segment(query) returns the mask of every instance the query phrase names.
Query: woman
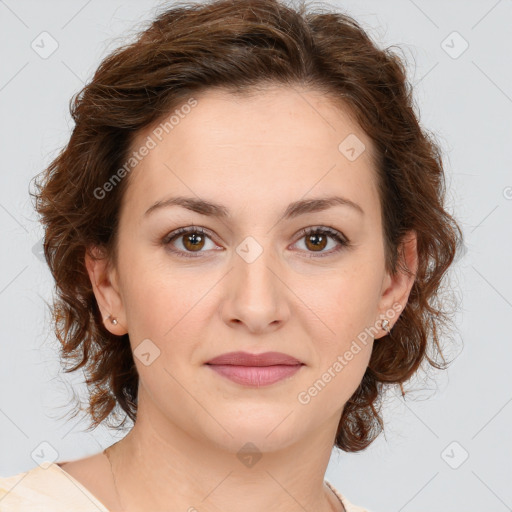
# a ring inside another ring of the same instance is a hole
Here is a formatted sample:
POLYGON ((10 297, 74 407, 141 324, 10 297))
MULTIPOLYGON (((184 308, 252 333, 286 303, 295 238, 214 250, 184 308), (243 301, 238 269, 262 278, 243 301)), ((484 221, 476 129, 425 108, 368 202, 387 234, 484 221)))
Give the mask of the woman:
POLYGON ((439 150, 418 124, 403 63, 389 51, 378 49, 358 24, 346 15, 290 7, 276 0, 222 0, 214 2, 176 5, 161 14, 135 42, 109 55, 74 101, 71 113, 76 124, 67 146, 43 174, 34 198, 46 232, 44 250, 58 289, 53 312, 63 356, 85 370, 90 393, 88 409, 92 427, 123 414, 135 423, 126 436, 103 452, 76 461, 48 461, 24 473, 0 479, 0 510, 209 511, 364 511, 323 478, 334 446, 349 453, 365 449, 384 428, 377 408, 386 386, 406 383, 424 361, 438 368, 444 367, 428 356, 429 348, 440 352, 438 328, 449 320, 439 300, 439 289, 463 235, 444 207, 444 176, 439 150))

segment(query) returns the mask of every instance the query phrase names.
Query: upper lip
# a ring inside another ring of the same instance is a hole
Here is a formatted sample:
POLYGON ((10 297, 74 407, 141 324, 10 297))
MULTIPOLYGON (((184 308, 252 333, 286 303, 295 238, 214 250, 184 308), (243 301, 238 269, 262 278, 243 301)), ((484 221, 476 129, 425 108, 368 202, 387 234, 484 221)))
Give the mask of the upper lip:
POLYGON ((299 365, 304 363, 291 356, 280 352, 268 352, 257 354, 253 354, 241 351, 224 353, 208 361, 204 364, 219 365, 255 366, 288 365, 299 365))

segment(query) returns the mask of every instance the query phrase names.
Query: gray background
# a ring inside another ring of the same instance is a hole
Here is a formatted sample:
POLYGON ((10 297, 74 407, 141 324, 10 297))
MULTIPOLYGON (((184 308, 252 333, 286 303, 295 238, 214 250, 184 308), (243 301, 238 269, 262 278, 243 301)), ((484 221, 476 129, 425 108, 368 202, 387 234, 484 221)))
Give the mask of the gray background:
MULTIPOLYGON (((448 371, 432 373, 432 379, 416 378, 406 389, 416 389, 404 402, 390 393, 385 410, 386 433, 365 451, 352 455, 334 450, 326 477, 352 501, 375 512, 424 510, 449 511, 512 510, 512 444, 510 430, 512 416, 511 341, 507 322, 512 318, 511 234, 512 202, 512 90, 511 51, 512 1, 352 0, 330 4, 353 15, 383 47, 394 43, 405 50, 421 123, 435 134, 443 150, 447 176, 449 207, 461 224, 466 238, 466 253, 451 270, 452 285, 461 302, 456 318, 456 332, 444 340, 448 357, 454 360, 448 371)), ((119 44, 114 38, 134 32, 140 23, 151 18, 160 1, 0 1, 0 133, 1 155, 0 188, 0 225, 2 244, 0 255, 0 346, 0 475, 8 476, 34 467, 40 442, 47 442, 57 450, 59 461, 80 458, 97 452, 116 440, 104 427, 88 434, 80 417, 68 421, 64 418, 72 387, 82 394, 81 375, 65 375, 60 367, 45 301, 50 301, 54 283, 40 253, 41 232, 28 195, 29 180, 54 158, 67 139, 72 126, 67 103, 90 77, 102 58, 119 44), (32 41, 49 51, 53 40, 39 35, 46 30, 59 45, 55 52, 44 59, 31 47, 32 41)))

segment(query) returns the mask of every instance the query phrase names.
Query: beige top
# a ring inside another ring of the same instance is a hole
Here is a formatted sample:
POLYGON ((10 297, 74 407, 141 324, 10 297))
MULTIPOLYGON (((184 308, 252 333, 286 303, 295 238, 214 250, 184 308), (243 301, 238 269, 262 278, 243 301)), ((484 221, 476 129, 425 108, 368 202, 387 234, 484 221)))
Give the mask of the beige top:
MULTIPOLYGON (((0 512, 110 512, 107 508, 77 480, 55 463, 48 462, 24 472, 8 477, 0 477, 0 512)), ((337 495, 347 512, 371 512, 366 509, 353 505, 326 480, 324 481, 333 491, 337 495)))

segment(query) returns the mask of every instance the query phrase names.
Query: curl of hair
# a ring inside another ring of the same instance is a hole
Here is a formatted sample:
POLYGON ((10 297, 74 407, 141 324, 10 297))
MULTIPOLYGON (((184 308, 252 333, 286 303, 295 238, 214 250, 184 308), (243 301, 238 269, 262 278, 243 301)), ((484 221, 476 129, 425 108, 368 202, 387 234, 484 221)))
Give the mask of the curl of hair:
POLYGON ((133 42, 120 47, 104 59, 89 82, 69 103, 75 125, 67 145, 41 174, 34 204, 45 228, 44 253, 55 282, 56 292, 52 312, 62 360, 71 364, 66 373, 83 368, 89 393, 87 410, 94 428, 119 412, 136 421, 138 378, 127 333, 122 337, 111 334, 104 325, 84 263, 85 253, 92 247, 100 248, 112 264, 116 261, 116 243, 120 206, 129 177, 121 179, 102 201, 95 195, 129 159, 133 137, 138 131, 153 124, 195 94, 215 88, 242 95, 260 91, 270 84, 319 91, 351 113, 373 142, 383 224, 387 270, 409 272, 402 264, 401 243, 409 229, 417 233, 418 267, 408 302, 389 334, 375 342, 369 365, 358 388, 343 408, 334 445, 351 453, 366 448, 384 428, 378 409, 384 385, 401 385, 413 376, 424 360, 437 368, 444 368, 429 356, 429 347, 441 354, 440 329, 448 324, 449 316, 438 298, 444 278, 463 237, 454 218, 444 209, 445 183, 440 150, 430 136, 420 127, 413 108, 412 92, 402 60, 389 49, 379 49, 356 21, 344 13, 310 9, 304 2, 293 8, 278 0, 219 0, 206 3, 177 2, 157 15, 133 42))

